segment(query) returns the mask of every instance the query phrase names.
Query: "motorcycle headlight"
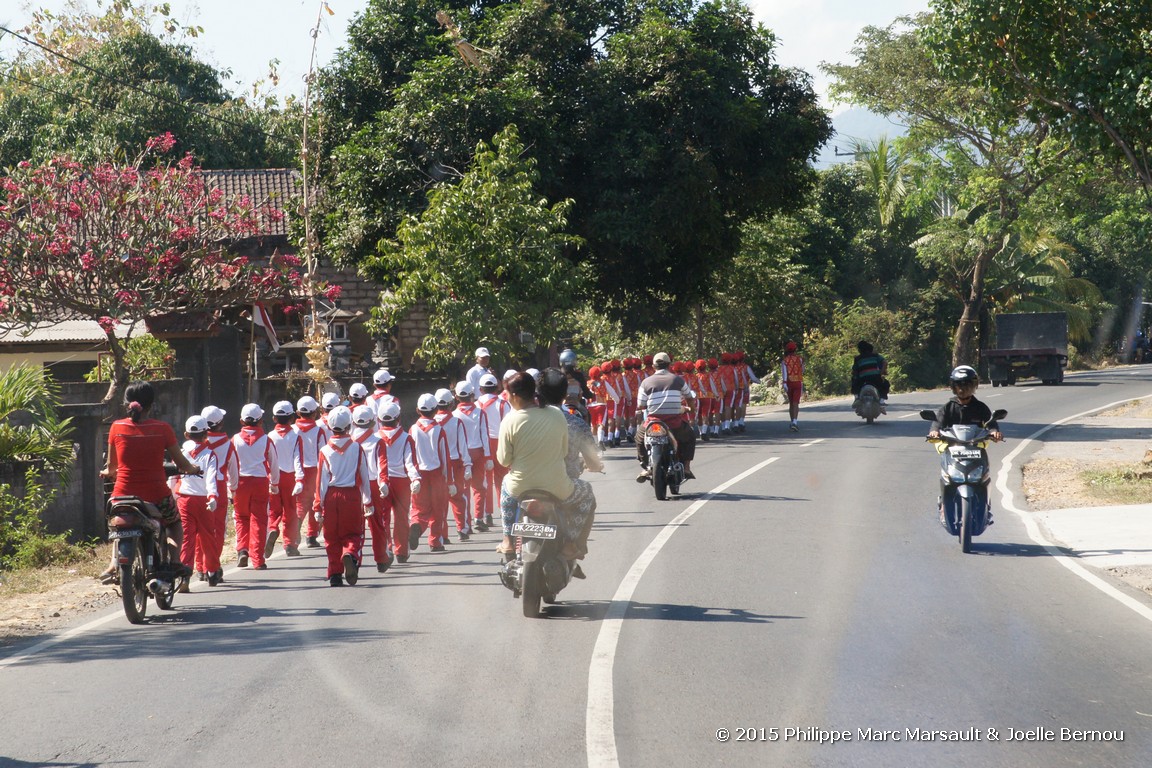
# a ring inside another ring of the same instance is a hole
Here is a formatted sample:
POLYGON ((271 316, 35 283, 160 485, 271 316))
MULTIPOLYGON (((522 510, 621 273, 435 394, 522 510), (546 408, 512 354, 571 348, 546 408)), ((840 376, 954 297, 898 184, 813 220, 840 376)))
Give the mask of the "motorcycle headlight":
POLYGON ((961 483, 965 482, 967 478, 963 471, 960 470, 959 467, 953 465, 946 468, 945 473, 946 479, 954 482, 961 483))
POLYGON ((977 481, 982 479, 985 474, 985 467, 978 465, 972 468, 968 476, 970 481, 977 481))

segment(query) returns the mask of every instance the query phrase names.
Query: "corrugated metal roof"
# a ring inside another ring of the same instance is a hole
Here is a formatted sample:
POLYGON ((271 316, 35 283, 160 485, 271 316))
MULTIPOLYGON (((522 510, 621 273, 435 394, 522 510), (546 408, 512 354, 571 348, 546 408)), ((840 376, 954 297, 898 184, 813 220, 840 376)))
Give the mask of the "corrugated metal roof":
POLYGON ((259 205, 271 205, 281 210, 286 216, 279 222, 265 221, 263 235, 287 235, 289 231, 289 218, 295 210, 297 201, 302 197, 301 174, 296 169, 236 169, 232 170, 202 170, 207 186, 221 189, 228 198, 236 198, 246 195, 259 205))
MULTIPOLYGON (((103 343, 106 339, 104 332, 95 321, 85 320, 64 320, 30 329, 22 328, 0 330, 0 343, 9 344, 78 343, 103 343)), ((128 338, 129 325, 118 324, 115 331, 117 338, 128 338)), ((143 336, 147 331, 142 322, 134 325, 131 337, 143 336)))

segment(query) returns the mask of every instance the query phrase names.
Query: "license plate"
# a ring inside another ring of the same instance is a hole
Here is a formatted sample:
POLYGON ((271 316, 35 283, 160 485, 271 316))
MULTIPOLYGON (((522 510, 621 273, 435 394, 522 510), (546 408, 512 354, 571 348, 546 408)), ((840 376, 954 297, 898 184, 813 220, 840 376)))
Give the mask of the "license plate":
POLYGON ((512 530, 512 535, 524 538, 545 539, 555 539, 557 536, 557 527, 552 525, 520 522, 513 525, 512 530))
POLYGON ((978 459, 982 457, 982 453, 979 449, 965 448, 954 448, 950 451, 952 456, 958 459, 978 459))
POLYGON ((141 537, 144 533, 138 529, 130 529, 128 530, 114 530, 109 533, 108 537, 110 540, 115 539, 132 538, 141 537))

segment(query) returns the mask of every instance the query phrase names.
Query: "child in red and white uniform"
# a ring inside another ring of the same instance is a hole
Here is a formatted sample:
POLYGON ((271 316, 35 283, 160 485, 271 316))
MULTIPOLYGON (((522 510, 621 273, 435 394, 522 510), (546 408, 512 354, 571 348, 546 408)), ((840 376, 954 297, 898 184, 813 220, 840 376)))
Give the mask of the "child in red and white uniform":
MULTIPOLYGON (((500 426, 503 419, 511 410, 511 406, 505 398, 498 397, 504 392, 494 374, 488 373, 480 377, 480 394, 476 401, 477 406, 483 414, 487 426, 488 456, 494 458, 498 442, 500 426)), ((485 479, 487 490, 484 497, 483 510, 477 509, 475 513, 478 518, 482 517, 486 526, 491 527, 493 523, 493 514, 499 503, 499 490, 507 469, 497 462, 487 461, 485 465, 485 479)))
POLYGON ((465 380, 457 383, 455 392, 458 404, 453 414, 464 427, 467 449, 471 461, 472 473, 467 483, 471 489, 471 504, 469 508, 468 532, 487 531, 488 527, 484 520, 484 508, 486 493, 486 478, 493 465, 488 436, 489 430, 486 416, 483 410, 473 402, 475 391, 472 384, 465 380))
POLYGON ((399 426, 401 410, 399 403, 394 400, 385 401, 377 413, 377 420, 383 424, 378 433, 380 440, 379 453, 379 475, 382 482, 387 484, 389 492, 384 500, 391 516, 393 553, 397 562, 406 563, 409 557, 408 540, 412 507, 412 493, 419 488, 419 473, 414 462, 414 444, 410 435, 399 426))
POLYGON ((590 415, 595 425, 595 434, 598 445, 603 449, 609 447, 611 443, 611 430, 613 421, 614 405, 619 398, 618 394, 607 378, 601 366, 592 366, 589 372, 588 387, 596 398, 596 404, 589 404, 590 415))
POLYGON ((304 396, 297 401, 297 418, 293 426, 294 431, 300 436, 302 443, 301 452, 304 475, 302 492, 296 498, 298 524, 304 522, 307 548, 318 548, 320 529, 315 501, 319 454, 319 450, 328 440, 330 436, 326 426, 315 420, 321 405, 311 396, 304 396))
MULTIPOLYGON (((208 444, 208 421, 201 416, 193 416, 186 420, 182 451, 191 463, 200 468, 201 475, 175 475, 170 480, 175 496, 184 533, 180 554, 180 562, 192 569, 198 551, 204 558, 203 567, 211 587, 218 584, 218 573, 221 569, 220 553, 215 551, 212 542, 214 528, 213 515, 218 506, 217 483, 218 467, 215 454, 208 444)), ((180 592, 188 592, 188 581, 182 581, 180 592)))
POLYGON ((278 401, 273 408, 273 418, 276 424, 269 437, 275 445, 278 459, 277 493, 271 497, 269 508, 269 530, 264 549, 264 558, 271 557, 278 539, 282 536, 286 556, 299 556, 299 537, 301 521, 298 515, 297 498, 304 490, 304 471, 302 458, 303 442, 298 432, 294 430, 292 423, 296 412, 290 401, 278 401))
POLYGON ((386 369, 379 369, 373 374, 374 391, 369 394, 366 404, 372 407, 377 416, 379 423, 379 413, 385 402, 395 402, 399 405, 398 401, 390 392, 392 382, 394 378, 390 372, 386 369))
MULTIPOLYGON (((203 547, 197 545, 195 570, 211 582, 212 573, 208 569, 206 563, 206 553, 210 547, 213 554, 212 561, 219 563, 225 542, 229 493, 229 482, 228 469, 233 452, 230 436, 220 428, 227 412, 211 404, 202 410, 201 415, 208 422, 207 443, 215 456, 218 469, 215 480, 216 486, 217 505, 210 515, 211 531, 202 538, 203 547)), ((214 571, 217 583, 223 583, 223 570, 219 567, 214 571)))
POLYGON ((409 430, 414 446, 415 463, 419 473, 419 480, 412 487, 412 512, 408 542, 410 551, 415 550, 424 531, 428 530, 430 550, 434 552, 444 551, 443 539, 447 536, 443 526, 450 497, 456 494, 455 476, 451 469, 447 436, 443 426, 435 420, 437 400, 433 394, 425 393, 418 399, 418 410, 420 417, 409 430))
MULTIPOLYGON (((449 495, 449 506, 454 516, 460 541, 467 541, 469 537, 468 514, 468 487, 472 478, 472 462, 465 428, 463 424, 453 413, 455 398, 451 390, 444 388, 434 393, 437 400, 437 413, 435 418, 444 428, 448 444, 450 468, 452 474, 457 480, 456 493, 449 495)), ((444 544, 451 543, 447 536, 448 525, 447 518, 448 510, 446 508, 444 526, 445 535, 444 544)))
POLYGON ((238 567, 248 567, 250 558, 254 569, 266 569, 264 554, 267 532, 270 495, 278 493, 278 459, 275 446, 260 424, 264 412, 258 404, 248 403, 241 410, 241 431, 232 438, 233 454, 230 460, 229 474, 230 490, 233 502, 238 567))
POLYGON ((380 438, 376 433, 376 414, 369 405, 361 405, 352 410, 352 440, 360 446, 365 455, 369 471, 369 483, 373 509, 373 513, 367 516, 367 522, 371 537, 374 562, 379 573, 385 573, 392 563, 392 554, 391 528, 389 520, 391 510, 387 500, 389 490, 387 484, 380 477, 380 457, 381 443, 380 438))
POLYGON ((349 435, 352 424, 352 413, 347 407, 336 406, 328 414, 327 423, 333 435, 320 450, 317 489, 317 497, 328 560, 327 577, 332 587, 342 586, 345 580, 351 586, 357 582, 365 525, 365 517, 374 513, 369 482, 370 473, 365 454, 349 435))

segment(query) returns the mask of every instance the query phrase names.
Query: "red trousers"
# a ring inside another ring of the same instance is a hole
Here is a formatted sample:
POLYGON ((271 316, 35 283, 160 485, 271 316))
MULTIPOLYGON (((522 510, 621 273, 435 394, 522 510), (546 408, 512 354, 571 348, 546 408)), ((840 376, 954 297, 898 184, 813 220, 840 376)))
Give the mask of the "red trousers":
POLYGON ((488 491, 485 498, 484 516, 489 517, 494 516, 496 510, 500 509, 500 490, 503 479, 509 470, 494 459, 497 453, 498 438, 490 438, 490 455, 493 457, 493 470, 486 472, 488 491))
POLYGON ((202 552, 204 560, 202 571, 211 572, 220 569, 220 553, 213 550, 211 543, 214 538, 213 529, 213 514, 207 508, 208 497, 176 494, 176 500, 184 532, 180 555, 181 564, 193 567, 197 552, 202 552))
POLYGON ((381 496, 378 485, 376 481, 370 481, 374 513, 367 520, 370 533, 374 562, 378 564, 390 562, 391 556, 389 552, 392 546, 390 530, 391 499, 381 496))
POLYGON ((408 545, 411 511, 411 480, 407 477, 388 477, 387 482, 389 489, 389 495, 385 500, 388 510, 385 520, 386 525, 388 520, 387 514, 391 516, 392 534, 392 548, 395 555, 400 556, 405 556, 409 554, 408 545))
POLYGON ((304 467, 303 492, 296 499, 296 504, 298 521, 306 523, 305 532, 307 537, 317 537, 320 532, 320 526, 316 518, 316 514, 319 508, 316 502, 317 479, 318 467, 304 467))
POLYGON ((487 471, 483 468, 489 459, 484 456, 483 448, 469 449, 472 462, 472 478, 470 482, 471 490, 471 504, 467 531, 473 532, 473 522, 476 516, 483 516, 485 507, 487 471))
POLYGON ((322 503, 323 522, 322 526, 328 563, 327 577, 343 573, 342 557, 346 554, 352 554, 359 564, 363 543, 365 526, 362 501, 359 489, 354 487, 329 487, 322 503))
POLYGON ((236 548, 239 552, 247 549, 253 568, 264 563, 264 549, 268 525, 269 498, 269 477, 240 477, 233 499, 234 515, 236 530, 236 548))
POLYGON ((284 548, 299 546, 300 521, 297 509, 297 501, 291 494, 296 482, 295 476, 293 472, 280 471, 278 492, 270 497, 269 514, 269 530, 279 530, 284 548))
POLYGON ((203 573, 208 573, 220 569, 220 558, 222 554, 225 540, 227 523, 227 515, 229 504, 228 485, 226 480, 218 480, 217 485, 217 508, 215 512, 209 513, 210 519, 209 529, 203 532, 195 543, 195 559, 194 570, 203 573), (208 555, 211 550, 213 561, 217 563, 216 569, 207 568, 208 555))
POLYGON ((447 532, 445 527, 448 502, 447 477, 440 469, 420 473, 420 491, 412 496, 411 515, 411 525, 418 525, 429 533, 429 545, 438 545, 441 537, 445 537, 447 532))
MULTIPOLYGON (((449 506, 455 518, 458 533, 469 531, 468 522, 468 491, 464 479, 464 463, 462 459, 450 460, 452 474, 456 479, 456 494, 449 497, 449 506)), ((447 518, 448 509, 446 507, 445 514, 444 530, 448 531, 447 518)))

